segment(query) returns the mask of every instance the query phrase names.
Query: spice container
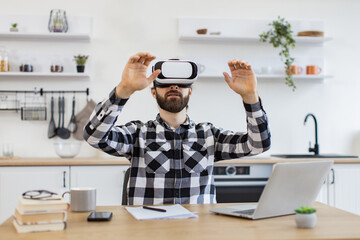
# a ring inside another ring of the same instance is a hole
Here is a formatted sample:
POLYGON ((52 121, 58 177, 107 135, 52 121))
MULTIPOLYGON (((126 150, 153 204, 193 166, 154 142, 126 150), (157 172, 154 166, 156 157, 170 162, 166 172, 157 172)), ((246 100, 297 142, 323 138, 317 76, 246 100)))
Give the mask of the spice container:
POLYGON ((5 50, 6 49, 2 49, 0 53, 0 72, 9 72, 10 70, 10 65, 9 61, 8 54, 5 50))

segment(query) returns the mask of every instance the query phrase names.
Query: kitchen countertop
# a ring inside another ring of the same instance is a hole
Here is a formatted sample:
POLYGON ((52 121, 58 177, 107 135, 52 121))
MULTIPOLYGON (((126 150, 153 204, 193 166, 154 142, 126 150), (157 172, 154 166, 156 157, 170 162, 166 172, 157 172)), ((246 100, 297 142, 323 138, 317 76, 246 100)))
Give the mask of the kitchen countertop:
POLYGON ((0 226, 0 233, 1 239, 7 240, 26 239, 49 240, 63 239, 72 240, 85 239, 89 240, 108 239, 155 239, 159 240, 164 239, 170 239, 174 240, 181 239, 205 239, 209 240, 230 239, 284 239, 288 240, 295 239, 299 240, 308 239, 359 239, 360 235, 360 216, 356 215, 316 202, 314 206, 317 210, 317 222, 314 228, 310 229, 304 229, 296 228, 294 217, 296 216, 292 215, 256 220, 251 220, 214 214, 209 211, 212 208, 217 208, 235 205, 242 205, 238 203, 206 204, 194 204, 182 205, 192 212, 196 212, 199 218, 183 219, 168 219, 141 221, 137 220, 126 211, 125 206, 97 206, 95 211, 108 211, 113 212, 113 217, 111 221, 107 222, 87 222, 86 218, 89 214, 88 212, 82 213, 68 212, 67 228, 65 231, 43 232, 33 233, 17 234, 11 223, 13 219, 11 217, 0 226))
MULTIPOLYGON (((94 165, 130 165, 129 161, 123 157, 117 157, 101 158, 97 157, 79 158, 72 158, 44 157, 22 158, 17 157, 13 158, 0 158, 0 166, 71 166, 94 165)), ((329 160, 325 158, 306 158, 290 159, 270 157, 248 157, 246 158, 227 160, 221 161, 216 163, 216 165, 229 164, 272 164, 282 162, 311 161, 322 160, 329 160)), ((360 158, 331 158, 330 160, 334 160, 335 163, 348 163, 346 164, 355 163, 360 163, 360 158)))

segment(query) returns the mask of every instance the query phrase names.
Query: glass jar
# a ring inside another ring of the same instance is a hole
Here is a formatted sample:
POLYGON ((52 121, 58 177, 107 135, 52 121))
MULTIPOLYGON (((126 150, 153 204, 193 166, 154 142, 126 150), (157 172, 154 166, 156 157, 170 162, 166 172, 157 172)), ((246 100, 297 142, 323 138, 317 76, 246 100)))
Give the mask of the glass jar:
POLYGON ((2 52, 1 50, 0 57, 0 72, 9 72, 10 70, 10 66, 8 54, 4 49, 2 52))

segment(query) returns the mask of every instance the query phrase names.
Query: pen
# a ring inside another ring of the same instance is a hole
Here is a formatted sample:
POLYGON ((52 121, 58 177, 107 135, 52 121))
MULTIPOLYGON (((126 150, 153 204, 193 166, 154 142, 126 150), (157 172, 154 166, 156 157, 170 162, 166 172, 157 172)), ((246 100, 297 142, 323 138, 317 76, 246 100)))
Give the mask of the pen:
POLYGON ((150 207, 146 206, 143 206, 144 209, 153 210, 153 211, 166 212, 166 210, 165 209, 157 208, 150 207))

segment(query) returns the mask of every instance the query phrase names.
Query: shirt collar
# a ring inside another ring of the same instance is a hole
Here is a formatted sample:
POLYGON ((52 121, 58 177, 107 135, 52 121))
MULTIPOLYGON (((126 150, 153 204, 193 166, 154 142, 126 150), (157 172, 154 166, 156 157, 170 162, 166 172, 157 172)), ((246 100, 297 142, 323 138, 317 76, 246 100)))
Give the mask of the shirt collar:
MULTIPOLYGON (((188 115, 187 116, 186 121, 180 125, 180 126, 188 129, 195 126, 195 123, 190 119, 188 115)), ((160 116, 160 114, 157 114, 156 120, 163 126, 168 128, 171 129, 171 125, 170 127, 160 116)))

